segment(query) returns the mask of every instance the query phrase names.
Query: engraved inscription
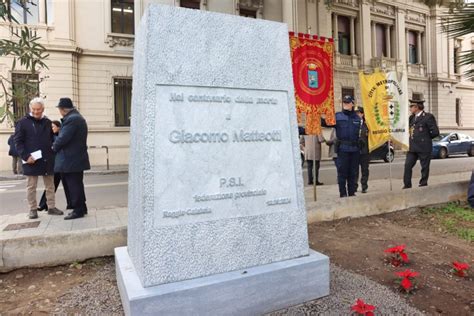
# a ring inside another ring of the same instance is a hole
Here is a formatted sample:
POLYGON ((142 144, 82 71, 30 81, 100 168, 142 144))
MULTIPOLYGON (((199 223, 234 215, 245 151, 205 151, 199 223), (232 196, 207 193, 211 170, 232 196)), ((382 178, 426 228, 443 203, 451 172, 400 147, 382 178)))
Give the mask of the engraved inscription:
POLYGON ((287 91, 280 91, 157 85, 157 107, 155 165, 155 213, 155 225, 161 226, 255 215, 274 212, 297 210, 295 167, 292 139, 290 125, 287 91))

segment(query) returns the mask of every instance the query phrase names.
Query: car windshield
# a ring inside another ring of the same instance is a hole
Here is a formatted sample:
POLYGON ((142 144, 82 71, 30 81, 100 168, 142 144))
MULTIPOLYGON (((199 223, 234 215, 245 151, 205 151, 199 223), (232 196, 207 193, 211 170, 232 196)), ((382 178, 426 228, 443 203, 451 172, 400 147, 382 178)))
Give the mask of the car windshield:
POLYGON ((433 139, 435 141, 439 141, 446 137, 447 136, 449 135, 444 133, 442 134, 441 134, 433 139))

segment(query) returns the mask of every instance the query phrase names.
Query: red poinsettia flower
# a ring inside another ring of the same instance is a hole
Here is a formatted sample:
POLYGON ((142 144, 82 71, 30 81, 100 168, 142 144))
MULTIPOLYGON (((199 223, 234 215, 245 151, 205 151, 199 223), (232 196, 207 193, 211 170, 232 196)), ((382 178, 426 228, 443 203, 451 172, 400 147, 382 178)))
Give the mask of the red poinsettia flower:
POLYGON ((356 304, 351 307, 351 310, 355 312, 359 315, 373 316, 374 315, 373 311, 375 310, 375 306, 367 304, 361 299, 357 299, 356 304))
POLYGON ((391 260, 392 265, 397 266, 399 266, 403 261, 403 263, 407 263, 409 262, 408 255, 404 252, 406 247, 406 245, 402 244, 404 245, 399 245, 394 247, 385 249, 384 252, 393 254, 394 256, 391 260))
POLYGON ((413 278, 419 275, 419 273, 411 270, 409 269, 406 270, 401 272, 394 272, 399 276, 405 278, 413 278))
POLYGON ((411 288, 413 284, 412 283, 409 279, 410 278, 403 278, 400 284, 400 286, 402 286, 405 291, 409 291, 411 288))
POLYGON ((451 264, 453 264, 453 269, 454 273, 458 276, 463 277, 467 276, 467 270, 469 269, 469 265, 466 263, 462 263, 455 261, 451 264))
POLYGON ((399 253, 404 251, 406 246, 406 245, 402 244, 404 245, 399 245, 394 247, 385 249, 384 253, 385 252, 390 253, 399 253))
POLYGON ((409 269, 406 270, 401 272, 395 272, 396 275, 402 278, 400 285, 406 292, 410 292, 414 288, 414 284, 410 281, 413 279, 417 276, 419 275, 419 273, 414 271, 412 271, 409 269))

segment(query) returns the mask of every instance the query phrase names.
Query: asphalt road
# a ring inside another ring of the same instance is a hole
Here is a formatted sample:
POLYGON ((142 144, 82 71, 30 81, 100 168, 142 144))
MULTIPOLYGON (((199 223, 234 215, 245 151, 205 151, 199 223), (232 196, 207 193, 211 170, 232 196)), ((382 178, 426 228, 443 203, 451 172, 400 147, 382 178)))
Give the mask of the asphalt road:
MULTIPOLYGON (((127 205, 127 188, 128 174, 116 174, 114 175, 86 175, 85 181, 88 208, 122 207, 127 205)), ((25 196, 26 194, 26 184, 25 180, 9 180, 5 181, 0 181, 0 215, 23 213, 27 213, 28 208, 25 196)), ((466 156, 462 156, 441 160, 437 159, 432 161, 431 170, 431 175, 448 174, 474 170, 474 159, 466 156)), ((389 164, 382 161, 371 162, 370 169, 369 186, 370 184, 370 179, 388 179, 390 172, 389 164)), ((326 184, 336 184, 336 172, 335 167, 332 161, 323 161, 321 164, 320 175, 320 181, 326 184)), ((398 185, 402 186, 401 180, 403 175, 404 158, 396 158, 392 164, 392 179, 401 179, 394 181, 394 186, 398 185)), ((56 196, 58 208, 63 209, 66 205, 63 191, 61 185, 56 196)), ((414 169, 414 175, 418 176, 420 172, 419 163, 414 169)), ((304 167, 303 174, 306 184, 306 167, 304 167)), ((38 196, 42 190, 42 184, 38 191, 38 196)))

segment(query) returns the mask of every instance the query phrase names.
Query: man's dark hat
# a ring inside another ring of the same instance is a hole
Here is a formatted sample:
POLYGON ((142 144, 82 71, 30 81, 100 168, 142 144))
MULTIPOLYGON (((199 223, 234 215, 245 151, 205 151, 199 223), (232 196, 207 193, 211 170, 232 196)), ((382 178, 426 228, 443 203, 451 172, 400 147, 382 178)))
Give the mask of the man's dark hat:
POLYGON ((358 106, 360 107, 355 107, 355 112, 359 112, 363 114, 364 114, 364 110, 363 107, 358 106))
POLYGON ((348 95, 346 95, 347 96, 344 96, 342 101, 344 102, 342 103, 354 103, 354 98, 352 96, 348 95))
POLYGON ((424 104, 425 100, 416 100, 411 99, 409 100, 410 106, 412 105, 419 104, 424 104))
POLYGON ((57 106, 57 108, 65 108, 70 109, 74 108, 74 107, 73 103, 71 99, 67 97, 63 98, 60 98, 59 102, 57 106))

